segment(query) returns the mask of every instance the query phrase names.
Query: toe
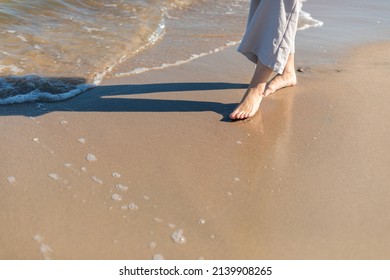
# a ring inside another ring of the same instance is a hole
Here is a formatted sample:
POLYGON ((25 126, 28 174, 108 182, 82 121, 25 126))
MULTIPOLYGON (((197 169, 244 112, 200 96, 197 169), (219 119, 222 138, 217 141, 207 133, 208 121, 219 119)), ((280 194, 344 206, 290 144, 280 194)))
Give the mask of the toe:
POLYGON ((237 110, 234 110, 229 116, 229 118, 233 120, 237 118, 237 110))

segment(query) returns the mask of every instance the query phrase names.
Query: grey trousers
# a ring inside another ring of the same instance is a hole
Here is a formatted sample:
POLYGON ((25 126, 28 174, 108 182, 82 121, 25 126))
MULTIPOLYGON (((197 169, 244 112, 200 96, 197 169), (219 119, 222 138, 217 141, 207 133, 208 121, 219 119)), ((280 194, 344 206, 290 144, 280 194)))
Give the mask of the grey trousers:
POLYGON ((295 53, 295 38, 298 22, 299 12, 301 5, 300 0, 251 0, 250 8, 246 31, 238 48, 238 51, 245 55, 248 59, 255 63, 260 62, 274 71, 280 74, 282 73, 287 62, 289 55, 295 53))

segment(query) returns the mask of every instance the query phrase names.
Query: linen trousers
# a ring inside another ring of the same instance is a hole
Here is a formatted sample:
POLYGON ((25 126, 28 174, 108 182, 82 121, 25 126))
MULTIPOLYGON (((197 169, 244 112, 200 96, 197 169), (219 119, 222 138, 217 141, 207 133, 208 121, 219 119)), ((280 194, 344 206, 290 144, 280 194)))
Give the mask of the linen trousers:
POLYGON ((260 61, 264 65, 281 75, 287 62, 289 55, 295 53, 295 37, 298 25, 299 11, 301 7, 301 0, 251 0, 249 13, 246 30, 241 42, 237 50, 246 56, 250 60, 256 64, 260 61))

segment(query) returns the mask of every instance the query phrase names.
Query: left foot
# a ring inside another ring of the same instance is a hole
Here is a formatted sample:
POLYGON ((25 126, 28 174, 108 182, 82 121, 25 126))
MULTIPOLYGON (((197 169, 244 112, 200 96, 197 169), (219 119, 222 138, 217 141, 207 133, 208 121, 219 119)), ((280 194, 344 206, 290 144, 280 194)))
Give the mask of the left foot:
POLYGON ((296 85, 297 81, 295 71, 276 75, 268 84, 263 94, 265 97, 276 92, 276 91, 285 87, 293 86, 296 85))

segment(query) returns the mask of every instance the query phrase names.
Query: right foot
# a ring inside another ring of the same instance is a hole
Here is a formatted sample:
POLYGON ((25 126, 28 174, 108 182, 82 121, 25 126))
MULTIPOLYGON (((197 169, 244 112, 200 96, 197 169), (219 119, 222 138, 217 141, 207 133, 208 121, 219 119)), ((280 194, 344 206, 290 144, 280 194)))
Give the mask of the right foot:
POLYGON ((243 98, 240 103, 234 111, 229 115, 230 119, 235 120, 241 120, 249 118, 255 115, 259 108, 262 100, 263 92, 264 87, 256 88, 252 88, 251 86, 246 92, 243 98))
POLYGON ((263 94, 265 97, 270 95, 274 93, 278 90, 283 88, 296 85, 297 81, 295 71, 291 71, 291 72, 276 75, 267 85, 267 86, 263 94))

